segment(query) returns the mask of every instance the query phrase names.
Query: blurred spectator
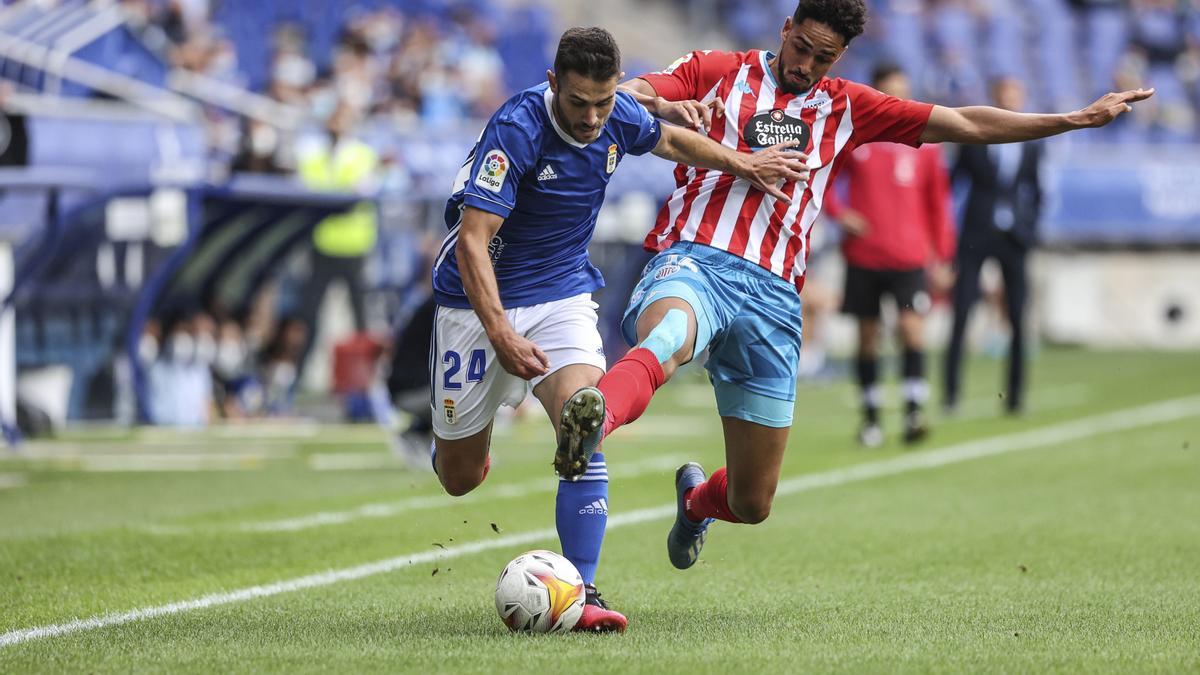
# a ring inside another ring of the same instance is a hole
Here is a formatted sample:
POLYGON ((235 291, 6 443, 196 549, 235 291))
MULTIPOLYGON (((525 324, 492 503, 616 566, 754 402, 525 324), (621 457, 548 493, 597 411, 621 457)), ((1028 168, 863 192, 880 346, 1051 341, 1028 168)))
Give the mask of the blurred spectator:
MULTIPOLYGON (((987 258, 995 258, 1002 272, 1011 334, 1005 407, 1010 414, 1021 413, 1023 404, 1024 372, 1024 315, 1028 285, 1026 265, 1027 254, 1035 243, 1042 198, 1039 176, 1042 148, 1039 142, 985 146, 963 145, 953 175, 969 180, 970 187, 963 217, 956 260, 958 274, 954 289, 954 315, 952 332, 946 356, 944 404, 948 412, 953 412, 958 404, 965 330, 972 308, 979 296, 980 269, 987 258)), ((1021 111, 1024 107, 1024 91, 1020 81, 1002 78, 993 84, 994 105, 1008 110, 1021 111)))
MULTIPOLYGON (((336 280, 346 283, 350 295, 356 331, 365 330, 363 270, 367 255, 374 249, 377 236, 377 219, 375 205, 364 201, 347 213, 330 216, 319 223, 313 233, 313 256, 309 278, 301 292, 300 318, 314 334, 322 301, 330 284, 336 280)), ((309 142, 297 152, 301 180, 310 188, 366 194, 378 187, 380 162, 378 155, 371 147, 356 139, 352 134, 357 118, 352 103, 341 103, 327 121, 325 138, 309 142)), ((301 368, 311 346, 307 344, 299 364, 301 368)))
POLYGON ((1128 49, 1117 62, 1114 74, 1114 86, 1156 87, 1156 94, 1147 107, 1129 120, 1119 130, 1127 137, 1137 137, 1166 142, 1187 141, 1193 136, 1196 125, 1194 102, 1188 95, 1187 81, 1196 77, 1190 71, 1186 15, 1181 5, 1171 0, 1137 0, 1131 5, 1130 38, 1128 49))
MULTIPOLYGON (((884 441, 879 419, 882 396, 878 376, 882 326, 880 305, 884 295, 892 296, 898 311, 897 333, 903 349, 904 442, 912 443, 925 438, 928 428, 922 411, 929 394, 925 375, 924 316, 932 305, 926 282, 926 267, 937 265, 936 279, 945 280, 954 251, 954 227, 950 212, 949 182, 940 147, 933 145, 915 148, 897 144, 876 144, 855 149, 842 171, 847 195, 844 202, 831 192, 827 212, 845 231, 842 248, 847 263, 842 311, 858 319, 857 377, 862 399, 863 421, 857 436, 860 443, 872 448, 884 441)), ((912 97, 909 79, 897 66, 885 63, 877 67, 871 82, 882 93, 904 99, 912 97)))
POLYGON ((151 422, 158 425, 195 427, 206 425, 210 420, 213 384, 211 366, 215 357, 215 324, 210 316, 201 312, 167 323, 161 351, 155 347, 157 323, 148 322, 139 345, 139 356, 144 362, 149 362, 148 374, 149 400, 151 422))
POLYGON ((278 128, 259 120, 247 118, 243 126, 238 154, 233 160, 232 169, 239 172, 249 172, 273 174, 284 172, 285 150, 281 132, 278 128))

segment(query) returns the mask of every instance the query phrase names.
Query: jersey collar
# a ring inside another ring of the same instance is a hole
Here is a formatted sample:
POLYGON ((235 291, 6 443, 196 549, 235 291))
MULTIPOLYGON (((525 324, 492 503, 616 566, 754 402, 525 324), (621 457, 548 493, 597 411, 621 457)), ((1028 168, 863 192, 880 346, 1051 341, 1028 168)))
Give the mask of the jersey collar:
POLYGON ((574 147, 580 149, 585 148, 590 144, 584 143, 580 143, 563 130, 559 125, 556 119, 552 106, 553 92, 548 85, 544 92, 544 101, 547 114, 554 129, 560 138, 565 142, 574 147))
POLYGON ((769 66, 769 60, 775 57, 774 53, 763 49, 760 53, 761 66, 765 73, 772 87, 778 90, 778 83, 772 68, 769 66))
MULTIPOLYGON (((760 53, 760 64, 765 73, 765 77, 768 78, 771 85, 775 90, 779 90, 778 82, 774 72, 769 64, 769 60, 776 57, 775 53, 763 49, 760 53)), ((794 96, 795 99, 806 99, 814 90, 817 84, 815 84, 807 90, 794 96)))

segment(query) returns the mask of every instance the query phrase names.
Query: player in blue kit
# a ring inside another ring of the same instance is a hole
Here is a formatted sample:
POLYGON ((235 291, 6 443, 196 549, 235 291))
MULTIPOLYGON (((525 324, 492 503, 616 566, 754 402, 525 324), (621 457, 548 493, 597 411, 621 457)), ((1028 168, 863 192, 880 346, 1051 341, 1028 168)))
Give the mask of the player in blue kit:
MULTIPOLYGON (((501 404, 517 406, 532 387, 558 432, 564 403, 576 389, 597 384, 606 366, 591 293, 604 285, 586 253, 609 179, 625 155, 651 152, 671 161, 733 173, 782 198, 777 183, 808 178, 803 155, 786 150, 793 144, 782 144, 752 155, 737 153, 687 129, 660 125, 630 94, 616 90, 621 77, 619 49, 609 32, 599 28, 572 28, 563 35, 547 82, 519 93, 504 104, 490 120, 459 173, 445 213, 449 232, 434 263, 433 278, 437 306, 430 360, 435 445, 433 466, 448 494, 466 495, 487 476, 492 419, 501 404)), ((597 451, 576 481, 559 482, 556 517, 563 554, 578 568, 586 584, 587 602, 576 630, 623 631, 628 621, 601 601, 594 584, 608 510, 607 471, 603 454, 597 451)))

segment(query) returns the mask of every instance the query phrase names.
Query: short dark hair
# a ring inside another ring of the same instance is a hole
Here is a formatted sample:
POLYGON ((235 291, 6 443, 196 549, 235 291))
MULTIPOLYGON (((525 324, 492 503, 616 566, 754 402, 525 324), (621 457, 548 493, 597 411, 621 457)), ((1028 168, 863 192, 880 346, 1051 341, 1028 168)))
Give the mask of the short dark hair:
POLYGON ((896 63, 888 61, 880 61, 874 67, 872 73, 872 86, 877 88, 884 80, 897 75, 902 76, 906 76, 905 70, 896 63))
POLYGON ((568 72, 574 72, 599 82, 603 82, 619 76, 621 69, 621 57, 619 48, 613 36, 605 29, 598 27, 575 27, 567 30, 560 39, 554 62, 554 70, 557 76, 561 78, 568 72))
POLYGON ((866 7, 863 0, 800 0, 792 19, 794 25, 809 19, 825 24, 842 36, 845 44, 849 45, 852 39, 863 33, 866 20, 866 7))

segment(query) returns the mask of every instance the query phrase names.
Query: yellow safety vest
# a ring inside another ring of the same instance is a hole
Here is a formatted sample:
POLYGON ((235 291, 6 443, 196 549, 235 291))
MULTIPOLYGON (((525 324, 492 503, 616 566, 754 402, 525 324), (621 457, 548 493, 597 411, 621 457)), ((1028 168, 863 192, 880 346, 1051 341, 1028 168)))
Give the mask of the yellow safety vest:
MULTIPOLYGON (((351 139, 341 142, 337 146, 302 154, 299 163, 299 175, 305 185, 316 190, 345 191, 353 190, 377 169, 378 157, 375 151, 364 143, 351 139)), ((373 203, 361 202, 347 213, 328 216, 315 227, 313 238, 315 249, 326 255, 336 257, 358 257, 368 254, 375 245, 377 235, 376 212, 373 203)))

